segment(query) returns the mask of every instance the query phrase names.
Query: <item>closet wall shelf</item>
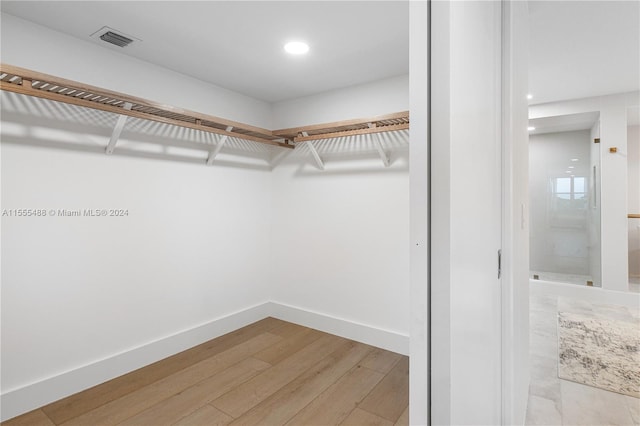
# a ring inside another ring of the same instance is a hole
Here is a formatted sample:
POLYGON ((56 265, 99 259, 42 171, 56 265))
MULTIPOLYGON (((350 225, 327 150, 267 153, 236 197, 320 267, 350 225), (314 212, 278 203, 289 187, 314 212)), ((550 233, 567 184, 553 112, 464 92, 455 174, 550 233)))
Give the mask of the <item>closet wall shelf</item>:
POLYGON ((282 137, 276 136, 269 130, 256 127, 151 101, 61 78, 5 64, 0 64, 0 89, 17 93, 90 108, 118 114, 217 134, 291 149, 292 145, 284 142, 282 137), (131 104, 129 110, 124 106, 131 104))
MULTIPOLYGON (((127 116, 223 135, 219 148, 231 137, 286 148, 293 149, 297 143, 367 134, 375 134, 409 129, 409 112, 407 111, 366 118, 348 120, 273 131, 152 101, 66 79, 61 78, 6 64, 0 64, 0 89, 21 94, 119 114, 120 118, 107 147, 107 153, 112 153, 127 116)), ((211 164, 220 149, 210 154, 207 164, 211 164)), ((382 158, 386 165, 389 161, 382 158)))
POLYGON ((328 139, 366 134, 404 130, 409 128, 409 111, 403 111, 374 117, 357 119, 293 128, 272 131, 274 135, 296 142, 304 142, 314 140, 328 139))

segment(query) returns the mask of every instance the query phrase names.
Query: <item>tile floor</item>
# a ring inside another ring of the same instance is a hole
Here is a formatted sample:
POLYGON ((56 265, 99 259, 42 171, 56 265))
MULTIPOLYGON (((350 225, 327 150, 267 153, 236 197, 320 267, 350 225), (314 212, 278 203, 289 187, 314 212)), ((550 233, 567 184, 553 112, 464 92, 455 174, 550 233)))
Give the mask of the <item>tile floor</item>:
POLYGON ((599 304, 552 295, 532 295, 530 299, 530 347, 531 375, 526 425, 640 425, 640 399, 607 391, 558 378, 557 369, 558 344, 557 339, 557 315, 559 311, 576 313, 637 323, 640 331, 640 314, 638 310, 623 306, 599 304))

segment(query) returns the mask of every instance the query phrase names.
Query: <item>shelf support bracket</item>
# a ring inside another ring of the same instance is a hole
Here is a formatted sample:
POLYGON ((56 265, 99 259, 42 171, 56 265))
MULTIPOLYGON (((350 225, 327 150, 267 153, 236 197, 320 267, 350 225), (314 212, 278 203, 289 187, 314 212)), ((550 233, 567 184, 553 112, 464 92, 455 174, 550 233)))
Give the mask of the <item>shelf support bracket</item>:
MULTIPOLYGON (((385 167, 389 167, 390 165, 390 161, 389 157, 384 150, 381 142, 379 133, 371 133, 372 137, 379 155, 385 167)), ((368 123, 368 127, 371 128, 375 128, 377 124, 373 123, 368 123)))
MULTIPOLYGON (((228 138, 228 135, 223 135, 220 141, 212 152, 210 152, 209 156, 207 159, 206 164, 208 165, 212 165, 215 158, 219 153, 222 148, 226 142, 228 138)), ((233 126, 228 126, 226 129, 227 132, 231 132, 233 130, 233 126)))
MULTIPOLYGON (((123 129, 125 124, 128 117, 127 115, 120 115, 115 125, 110 139, 105 151, 109 155, 113 153, 116 145, 123 129)), ((123 109, 130 111, 132 107, 132 103, 125 102, 123 109)))
MULTIPOLYGON (((324 170, 324 164, 315 147, 313 146, 312 141, 308 140, 310 141, 306 141, 306 145, 308 146, 311 153, 315 160, 317 165, 320 170, 324 170)), ((307 137, 309 136, 307 132, 303 131, 301 136, 307 137)))

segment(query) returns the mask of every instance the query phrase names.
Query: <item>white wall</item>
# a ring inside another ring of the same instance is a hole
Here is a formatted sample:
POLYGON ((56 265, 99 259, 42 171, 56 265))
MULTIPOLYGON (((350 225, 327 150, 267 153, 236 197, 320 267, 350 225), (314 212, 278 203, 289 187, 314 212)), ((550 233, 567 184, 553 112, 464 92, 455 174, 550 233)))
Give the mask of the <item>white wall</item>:
POLYGON ((260 127, 272 129, 270 104, 196 79, 125 55, 97 45, 88 41, 84 41, 2 12, 1 41, 2 63, 26 68, 36 71, 155 101, 260 127))
MULTIPOLYGON (((368 339, 377 336, 370 343, 407 354, 409 329, 409 230, 408 132, 359 137, 349 140, 328 140, 312 142, 325 162, 324 172, 318 169, 307 146, 303 144, 284 158, 273 171, 273 239, 272 266, 273 300, 281 304, 321 314, 316 320, 325 324, 332 319, 342 319, 369 327, 368 332, 333 327, 332 332, 352 338, 368 339), (383 167, 372 138, 380 138, 392 162, 389 168, 383 167)), ((409 110, 409 76, 405 75, 273 104, 273 128, 278 129, 380 115, 409 110)), ((293 314, 288 319, 304 322, 306 317, 293 314)), ((306 324, 318 327, 320 323, 312 321, 306 324)))
POLYGON ((627 184, 627 159, 625 155, 627 151, 627 106, 622 104, 615 104, 604 107, 601 111, 600 128, 601 150, 601 230, 602 288, 620 291, 627 291, 629 281, 628 270, 628 223, 624 220, 627 214, 627 192, 625 188, 627 184), (614 147, 618 150, 615 154, 609 151, 614 147))
MULTIPOLYGON (((3 134, 2 153, 2 209, 127 209, 127 217, 2 217, 2 374, 3 416, 19 414, 18 408, 32 408, 99 382, 152 362, 243 325, 235 322, 230 329, 216 330, 139 357, 130 357, 91 377, 82 377, 72 383, 68 389, 55 389, 38 401, 22 401, 18 391, 13 399, 11 392, 116 356, 146 345, 216 321, 220 318, 265 302, 270 296, 265 278, 270 266, 264 254, 270 250, 270 218, 269 214, 271 186, 268 171, 221 167, 201 167, 190 164, 59 150, 8 143, 3 134)), ((53 140, 78 137, 60 130, 40 128, 40 134, 53 140)), ((32 118, 32 125, 37 127, 38 119, 32 118)))
POLYGON ((357 118, 364 118, 409 110, 409 75, 404 75, 374 82, 331 91, 317 95, 285 101, 273 104, 273 129, 280 129, 303 126, 313 123, 317 124, 357 118))
POLYGON ((640 92, 636 92, 536 105, 531 107, 529 119, 587 112, 600 112, 601 165, 601 243, 602 287, 611 290, 628 291, 628 243, 627 198, 627 108, 640 105, 640 92), (610 148, 617 148, 617 153, 611 153, 610 148))
MULTIPOLYGON (((333 139, 313 143, 325 163, 325 171, 319 170, 306 146, 301 145, 273 170, 271 276, 273 301, 305 310, 363 325, 379 331, 383 337, 376 344, 398 352, 408 353, 409 316, 409 240, 408 132, 402 132, 389 139, 384 135, 383 143, 391 155, 391 167, 384 167, 369 136, 337 143, 333 139)), ((346 329, 334 332, 353 338, 346 329)))
MULTIPOLYGON (((586 178, 587 182, 591 182, 590 153, 590 135, 588 130, 533 135, 529 137, 530 217, 531 222, 530 249, 530 266, 533 271, 538 271, 585 275, 590 274, 590 263, 588 215, 592 199, 585 200, 584 210, 564 209, 562 204, 554 204, 551 186, 554 178, 565 178, 573 175, 586 178), (568 174, 571 169, 574 173, 568 174)), ((589 183, 584 190, 590 188, 589 183)))
MULTIPOLYGON (((640 214, 640 126, 630 126, 627 133, 628 137, 627 155, 628 163, 628 213, 640 214)), ((629 251, 629 271, 630 277, 640 277, 640 219, 628 219, 629 251)))

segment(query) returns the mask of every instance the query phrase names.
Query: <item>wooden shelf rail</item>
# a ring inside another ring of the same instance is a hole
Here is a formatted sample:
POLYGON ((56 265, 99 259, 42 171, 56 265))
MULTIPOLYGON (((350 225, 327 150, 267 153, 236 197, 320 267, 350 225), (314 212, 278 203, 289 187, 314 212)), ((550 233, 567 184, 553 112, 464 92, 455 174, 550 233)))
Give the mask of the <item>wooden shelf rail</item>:
POLYGON ((304 142, 308 141, 343 137, 356 135, 395 131, 409 129, 409 111, 400 112, 368 118, 355 119, 351 120, 292 128, 272 131, 274 135, 296 142, 304 142))
MULTIPOLYGON (((296 143, 366 134, 372 134, 409 129, 409 112, 405 111, 368 118, 355 119, 273 131, 152 101, 112 91, 6 64, 0 64, 0 89, 16 93, 119 114, 120 118, 107 148, 107 153, 112 153, 125 121, 124 117, 132 117, 223 135, 219 147, 230 137, 286 148, 293 149, 296 143)), ((218 153, 219 149, 211 154, 206 164, 211 164, 218 153)), ((381 153, 384 163, 388 166, 388 160, 381 153)))
POLYGON ((276 136, 269 130, 256 127, 147 100, 65 79, 60 78, 5 64, 0 64, 0 89, 13 92, 118 114, 217 134, 286 148, 294 148, 291 144, 285 143, 282 137, 276 136), (125 104, 131 104, 130 110, 125 108, 125 104), (232 127, 231 132, 225 129, 232 127))
POLYGON ((633 218, 640 219, 640 214, 628 214, 628 218, 633 218))

